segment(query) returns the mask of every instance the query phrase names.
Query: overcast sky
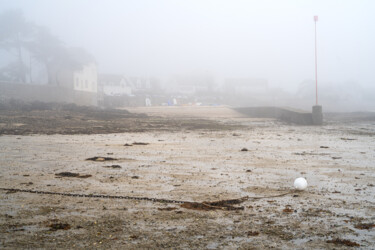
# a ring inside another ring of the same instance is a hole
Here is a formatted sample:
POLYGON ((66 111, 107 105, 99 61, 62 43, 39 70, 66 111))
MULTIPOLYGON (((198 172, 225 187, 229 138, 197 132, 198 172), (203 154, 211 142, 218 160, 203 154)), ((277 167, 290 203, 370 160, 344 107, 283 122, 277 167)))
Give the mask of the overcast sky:
POLYGON ((323 84, 328 83, 355 82, 364 86, 375 85, 374 75, 375 55, 375 1, 369 0, 283 0, 222 0, 190 0, 186 1, 169 0, 0 0, 0 11, 11 9, 22 9, 27 20, 46 26, 67 45, 84 47, 94 55, 102 73, 118 73, 141 76, 158 76, 163 77, 175 74, 188 74, 194 72, 206 72, 219 77, 243 77, 266 78, 271 86, 277 86, 291 90, 295 89, 303 80, 315 80, 314 55, 314 15, 320 16, 317 24, 318 38, 318 51, 319 81, 323 84))

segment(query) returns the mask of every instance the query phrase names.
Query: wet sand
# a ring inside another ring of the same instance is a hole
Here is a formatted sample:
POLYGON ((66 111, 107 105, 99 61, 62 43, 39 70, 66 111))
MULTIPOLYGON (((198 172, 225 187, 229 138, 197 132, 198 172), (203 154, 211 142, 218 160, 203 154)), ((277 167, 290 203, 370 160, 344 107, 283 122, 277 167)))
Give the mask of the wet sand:
POLYGON ((248 200, 239 205, 243 210, 228 211, 222 208, 206 211, 183 208, 178 204, 131 200, 72 197, 0 191, 0 247, 5 249, 24 248, 125 248, 129 249, 148 248, 224 249, 305 248, 344 248, 356 244, 363 248, 375 248, 375 186, 374 156, 375 152, 375 122, 368 121, 346 123, 332 122, 320 127, 290 125, 276 120, 247 118, 226 107, 160 107, 158 108, 131 108, 130 113, 147 113, 149 128, 139 132, 92 134, 47 135, 41 134, 0 136, 0 187, 58 192, 143 197, 196 202, 235 199, 248 196, 248 200), (305 176, 309 185, 305 191, 297 192, 293 187, 294 178, 305 176), (177 121, 170 129, 156 129, 162 119, 177 121), (65 177, 55 176, 62 172, 69 172, 92 176, 87 178, 65 177), (116 158, 112 161, 86 161, 95 156, 116 158), (188 121, 197 126, 177 126, 188 121))

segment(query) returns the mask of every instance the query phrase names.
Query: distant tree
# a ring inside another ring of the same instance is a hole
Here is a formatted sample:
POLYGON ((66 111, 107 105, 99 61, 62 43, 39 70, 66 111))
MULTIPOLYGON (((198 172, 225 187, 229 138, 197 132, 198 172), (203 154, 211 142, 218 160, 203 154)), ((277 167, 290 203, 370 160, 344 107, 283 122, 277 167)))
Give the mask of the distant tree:
POLYGON ((62 42, 56 37, 50 33, 48 29, 38 26, 34 35, 34 39, 27 45, 29 52, 33 55, 34 59, 38 61, 44 65, 46 70, 48 80, 48 84, 55 84, 56 69, 62 66, 66 60, 67 54, 66 49, 62 42))
POLYGON ((67 49, 67 61, 66 59, 67 66, 71 67, 73 69, 80 69, 84 65, 95 61, 94 57, 86 50, 84 48, 78 47, 72 47, 67 49))
POLYGON ((21 65, 19 62, 15 61, 16 62, 12 62, 1 68, 0 69, 0 80, 6 81, 9 82, 23 82, 25 79, 25 72, 28 72, 28 68, 22 63, 21 65))
POLYGON ((63 42, 49 32, 46 28, 42 27, 38 27, 35 34, 35 38, 28 46, 30 53, 33 54, 34 58, 38 61, 45 65, 48 79, 48 83, 54 85, 59 85, 58 79, 57 77, 60 70, 77 70, 82 68, 82 66, 90 62, 95 61, 92 55, 88 53, 85 49, 81 48, 68 48, 64 46, 63 42))
POLYGON ((24 49, 28 42, 32 39, 35 27, 32 23, 26 22, 23 15, 21 11, 12 10, 2 13, 0 16, 0 49, 5 50, 12 54, 13 52, 16 56, 16 60, 12 61, 6 66, 2 68, 0 76, 7 76, 12 79, 19 81, 24 82, 26 81, 27 67, 24 65, 22 55, 22 49, 24 49))
POLYGON ((5 50, 11 53, 15 53, 17 58, 16 62, 12 61, 6 66, 0 69, 0 79, 7 80, 26 82, 26 77, 28 70, 23 61, 22 54, 22 49, 27 50, 34 59, 45 66, 48 84, 55 85, 59 85, 57 77, 60 70, 78 70, 84 65, 95 60, 84 48, 67 48, 60 39, 55 36, 46 28, 26 21, 21 11, 13 10, 0 14, 0 49, 5 50))

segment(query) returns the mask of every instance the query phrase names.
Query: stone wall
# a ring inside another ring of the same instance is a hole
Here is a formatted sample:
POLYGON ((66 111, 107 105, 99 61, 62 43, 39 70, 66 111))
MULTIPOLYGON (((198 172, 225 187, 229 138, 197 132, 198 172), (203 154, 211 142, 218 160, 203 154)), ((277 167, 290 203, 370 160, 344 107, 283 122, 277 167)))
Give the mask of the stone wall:
POLYGON ((37 101, 46 102, 74 103, 78 105, 97 106, 97 94, 84 91, 78 91, 71 89, 67 88, 48 85, 34 85, 26 84, 4 83, 0 83, 0 101, 4 101, 12 99, 21 100, 27 102, 37 101))

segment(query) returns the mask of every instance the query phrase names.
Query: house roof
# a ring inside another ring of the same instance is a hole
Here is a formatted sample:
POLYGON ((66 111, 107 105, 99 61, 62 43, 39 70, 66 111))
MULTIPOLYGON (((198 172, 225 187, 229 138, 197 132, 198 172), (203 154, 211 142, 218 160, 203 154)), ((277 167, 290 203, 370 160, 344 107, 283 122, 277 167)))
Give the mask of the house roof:
POLYGON ((99 84, 114 83, 120 83, 124 77, 122 75, 110 74, 99 74, 98 79, 99 84))

